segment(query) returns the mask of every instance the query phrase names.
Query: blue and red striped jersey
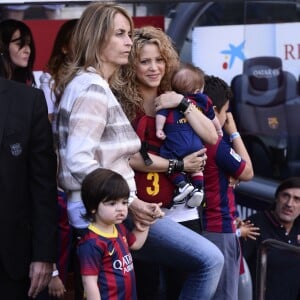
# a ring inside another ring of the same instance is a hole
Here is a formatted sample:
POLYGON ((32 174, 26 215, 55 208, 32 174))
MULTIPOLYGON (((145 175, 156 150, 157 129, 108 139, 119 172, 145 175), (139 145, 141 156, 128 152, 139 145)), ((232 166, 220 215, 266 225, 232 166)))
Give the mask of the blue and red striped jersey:
POLYGON ((132 300, 137 299, 135 277, 132 257, 129 251, 129 247, 135 242, 135 236, 122 224, 117 224, 114 229, 114 233, 110 235, 101 231, 93 225, 89 225, 89 231, 78 244, 77 252, 80 263, 81 275, 97 275, 101 299, 110 300, 132 300))
POLYGON ((236 207, 234 191, 233 187, 229 186, 229 178, 232 177, 237 178, 243 171, 246 165, 245 161, 231 148, 231 146, 220 137, 218 141, 215 145, 206 145, 207 151, 207 160, 204 172, 205 206, 203 209, 203 222, 204 230, 212 232, 227 233, 234 233, 235 231, 234 221, 236 217, 236 207))

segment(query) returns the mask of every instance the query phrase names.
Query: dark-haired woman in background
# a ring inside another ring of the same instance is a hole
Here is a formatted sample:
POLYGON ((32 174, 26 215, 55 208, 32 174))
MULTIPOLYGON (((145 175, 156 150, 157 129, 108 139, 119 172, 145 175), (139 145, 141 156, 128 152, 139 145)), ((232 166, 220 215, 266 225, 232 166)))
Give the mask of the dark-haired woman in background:
POLYGON ((35 46, 31 30, 26 24, 21 21, 10 19, 0 22, 0 76, 10 80, 13 80, 24 83, 31 86, 35 86, 35 82, 33 72, 33 67, 35 59, 35 46))

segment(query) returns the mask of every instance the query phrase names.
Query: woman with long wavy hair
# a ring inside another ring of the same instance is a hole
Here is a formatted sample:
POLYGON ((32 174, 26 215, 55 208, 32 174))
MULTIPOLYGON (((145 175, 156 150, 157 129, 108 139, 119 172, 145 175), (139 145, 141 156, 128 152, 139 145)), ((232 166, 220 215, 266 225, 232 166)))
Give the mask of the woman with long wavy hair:
MULTIPOLYGON (((184 273, 184 279, 171 283, 172 296, 167 294, 168 299, 211 299, 215 291, 223 265, 223 258, 219 250, 211 243, 200 235, 201 228, 197 208, 189 208, 184 204, 174 206, 172 202, 174 186, 170 186, 170 181, 166 174, 170 174, 175 171, 183 171, 192 172, 199 171, 205 163, 205 149, 197 151, 187 156, 182 160, 168 160, 159 156, 159 148, 162 141, 156 137, 155 122, 156 111, 162 108, 178 108, 182 113, 182 121, 188 121, 201 138, 208 143, 214 143, 217 139, 217 135, 212 123, 206 116, 190 105, 183 96, 171 91, 171 79, 174 72, 179 66, 179 58, 170 38, 161 30, 150 26, 134 30, 133 43, 129 58, 129 63, 121 67, 119 81, 112 82, 114 91, 124 110, 137 132, 144 146, 140 152, 130 158, 130 165, 134 168, 137 188, 137 196, 141 199, 150 203, 159 203, 166 216, 151 226, 149 237, 145 245, 141 250, 134 252, 134 257, 141 262, 156 263, 173 271, 179 278, 184 273), (153 257, 156 252, 158 257, 153 257)), ((144 299, 148 297, 144 291, 138 287, 138 291, 142 291, 138 299, 144 299)), ((144 268, 144 273, 149 273, 149 265, 144 268)), ((133 210, 137 215, 137 209, 133 210)))

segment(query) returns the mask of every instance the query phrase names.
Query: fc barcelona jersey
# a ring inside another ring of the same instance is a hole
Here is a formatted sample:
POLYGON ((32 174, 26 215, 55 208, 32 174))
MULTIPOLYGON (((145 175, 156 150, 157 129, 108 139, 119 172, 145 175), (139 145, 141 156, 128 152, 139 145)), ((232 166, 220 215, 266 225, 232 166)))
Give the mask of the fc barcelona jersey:
POLYGON ((233 148, 220 137, 218 141, 215 145, 206 145, 208 159, 204 171, 205 205, 203 212, 203 222, 204 230, 212 232, 227 233, 234 233, 235 231, 234 221, 237 215, 234 190, 229 184, 230 177, 238 178, 244 169, 246 165, 245 161, 233 150, 233 148))
POLYGON ((77 251, 80 263, 81 275, 97 275, 101 299, 110 300, 133 300, 137 299, 136 292, 135 277, 132 257, 129 251, 129 246, 133 244, 135 240, 135 236, 130 232, 126 228, 123 224, 117 224, 114 229, 114 233, 109 235, 100 231, 99 229, 92 225, 89 225, 89 231, 79 243, 77 251))
MULTIPOLYGON (((137 196, 141 199, 147 202, 154 203, 163 203, 163 207, 170 207, 173 198, 173 194, 175 187, 171 181, 164 172, 143 172, 135 171, 135 178, 137 189, 137 196)), ((154 154, 159 155, 160 148, 162 141, 156 137, 155 118, 148 116, 143 116, 134 121, 133 125, 139 137, 147 152, 154 154)))

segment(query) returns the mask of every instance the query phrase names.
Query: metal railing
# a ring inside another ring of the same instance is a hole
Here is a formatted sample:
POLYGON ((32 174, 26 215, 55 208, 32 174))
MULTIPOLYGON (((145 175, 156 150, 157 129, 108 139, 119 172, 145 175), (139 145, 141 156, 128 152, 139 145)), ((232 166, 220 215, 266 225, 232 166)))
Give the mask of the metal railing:
POLYGON ((266 283, 267 265, 267 253, 270 248, 286 251, 296 254, 300 255, 300 248, 274 239, 265 239, 261 244, 258 250, 258 256, 256 274, 256 300, 264 300, 265 298, 266 283))

